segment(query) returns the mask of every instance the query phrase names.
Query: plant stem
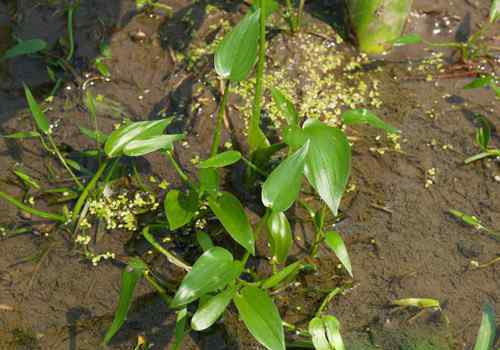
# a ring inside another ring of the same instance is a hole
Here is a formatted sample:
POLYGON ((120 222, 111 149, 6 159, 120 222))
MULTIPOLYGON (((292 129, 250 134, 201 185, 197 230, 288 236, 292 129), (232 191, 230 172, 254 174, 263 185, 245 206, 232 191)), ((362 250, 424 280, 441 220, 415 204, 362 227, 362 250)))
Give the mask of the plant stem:
POLYGON ((294 332, 298 335, 306 337, 310 337, 310 335, 308 331, 304 330, 301 329, 296 326, 285 321, 282 321, 282 323, 284 327, 289 329, 294 332))
POLYGON ((66 59, 68 62, 72 60, 74 53, 74 44, 73 25, 73 21, 74 7, 73 5, 69 7, 67 15, 67 27, 68 35, 69 47, 69 51, 67 56, 66 59))
POLYGON ((164 302, 168 305, 170 305, 172 298, 169 294, 168 296, 166 289, 162 287, 154 277, 149 270, 145 270, 144 275, 145 279, 150 283, 160 296, 164 302))
POLYGON ((290 27, 290 28, 293 33, 296 32, 296 25, 295 21, 294 10, 293 5, 291 0, 286 0, 287 9, 288 15, 288 19, 290 27))
POLYGON ((226 109, 230 87, 230 81, 227 81, 225 85, 222 98, 217 115, 216 124, 212 142, 210 157, 217 155, 218 150, 221 140, 221 135, 222 131, 224 114, 226 109))
POLYGON ((303 15, 304 10, 305 0, 300 0, 298 12, 297 17, 297 26, 296 30, 299 31, 302 25, 302 21, 303 15))
POLYGON ((163 247, 155 240, 153 236, 150 232, 149 230, 149 226, 147 226, 143 229, 142 234, 149 243, 157 250, 162 254, 166 256, 169 261, 173 264, 183 269, 188 272, 191 270, 191 266, 190 266, 178 258, 163 247))
POLYGON ((98 181, 106 169, 109 162, 109 158, 108 160, 101 164, 99 168, 93 177, 89 182, 80 195, 73 209, 72 218, 72 223, 76 223, 79 217, 80 212, 88 197, 90 193, 95 187, 98 181))
POLYGON ((167 157, 173 166, 179 176, 183 182, 191 188, 196 190, 196 186, 195 185, 189 178, 175 159, 172 153, 172 151, 168 151, 164 153, 166 153, 167 157))
POLYGON ((60 152, 52 137, 50 133, 47 136, 47 137, 52 148, 55 153, 74 181, 81 191, 84 187, 82 184, 68 165, 65 159, 60 152))
POLYGON ((343 291, 343 288, 338 287, 334 289, 327 295, 318 309, 316 313, 316 317, 319 317, 325 308, 332 299, 337 295, 343 291))
POLYGON ((266 26, 265 28, 266 17, 263 11, 264 7, 264 0, 259 0, 259 5, 261 9, 261 14, 259 20, 259 51, 256 75, 256 81, 255 92, 252 115, 250 122, 248 141, 251 153, 261 147, 261 145, 267 141, 263 133, 260 128, 263 88, 263 80, 265 65, 266 41, 266 26))
POLYGON ((50 213, 33 208, 26 205, 15 198, 1 191, 0 192, 0 197, 12 204, 21 210, 33 215, 41 218, 59 222, 63 223, 66 222, 66 218, 64 216, 50 213))
POLYGON ((315 235, 313 244, 311 248, 311 252, 310 254, 313 258, 317 255, 320 243, 323 240, 324 234, 323 228, 326 214, 326 205, 323 205, 320 212, 319 223, 317 223, 316 228, 316 233, 315 235))

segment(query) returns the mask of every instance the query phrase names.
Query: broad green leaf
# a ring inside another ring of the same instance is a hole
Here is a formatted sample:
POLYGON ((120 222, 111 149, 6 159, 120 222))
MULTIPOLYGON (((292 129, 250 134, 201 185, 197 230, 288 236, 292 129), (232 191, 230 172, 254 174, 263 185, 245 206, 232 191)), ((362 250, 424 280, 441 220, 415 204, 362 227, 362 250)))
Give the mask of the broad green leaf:
POLYGON ((0 61, 10 59, 18 56, 25 55, 33 54, 43 50, 47 48, 47 44, 44 40, 38 39, 30 39, 32 40, 27 40, 19 42, 18 44, 11 48, 6 51, 4 55, 0 59, 0 61))
POLYGON ((29 131, 25 132, 17 132, 12 134, 6 135, 1 135, 0 137, 6 138, 9 139, 19 139, 36 138, 41 136, 40 133, 39 133, 35 131, 29 131))
POLYGON ((281 264, 285 262, 288 256, 289 249, 291 248, 293 242, 292 231, 288 220, 286 216, 283 212, 272 212, 269 216, 267 222, 267 226, 270 238, 271 251, 277 262, 281 264))
POLYGON ((478 334, 474 348, 474 350, 489 350, 493 349, 494 342, 496 337, 496 320, 494 311, 492 305, 486 304, 483 309, 482 318, 481 324, 479 329, 478 334))
POLYGON ((178 190, 171 190, 166 194, 164 201, 164 207, 170 230, 175 230, 189 223, 193 218, 198 208, 198 203, 199 205, 197 194, 193 191, 191 191, 187 194, 178 190))
POLYGON ((215 193, 219 190, 219 176, 215 168, 201 168, 199 172, 200 192, 215 193))
POLYGON ((196 234, 196 238, 198 243, 204 252, 214 247, 213 241, 207 233, 202 231, 198 231, 196 234))
POLYGON ((365 109, 352 109, 354 110, 349 110, 343 113, 341 117, 344 124, 348 125, 357 124, 367 124, 372 126, 378 128, 382 129, 389 133, 396 133, 400 132, 399 130, 386 123, 373 113, 365 109))
POLYGON ((221 78, 233 81, 240 81, 246 79, 256 61, 258 44, 260 9, 252 13, 248 13, 232 31, 226 35, 218 47, 215 54, 215 69, 217 73, 221 78))
POLYGON ((273 211, 279 212, 286 211, 298 197, 303 177, 305 161, 309 150, 309 142, 306 142, 302 147, 283 161, 271 173, 263 184, 261 197, 262 201, 265 206, 273 209, 273 211))
POLYGON ((206 160, 200 162, 198 166, 200 168, 218 168, 227 166, 233 164, 237 162, 241 159, 241 153, 237 151, 225 151, 227 152, 220 153, 206 160))
POLYGON ((231 287, 226 290, 210 298, 208 301, 201 305, 193 316, 191 320, 191 328, 197 331, 201 331, 206 329, 216 322, 223 313, 231 301, 236 291, 235 287, 231 287))
POLYGON ((468 89, 473 89, 485 87, 490 85, 493 80, 493 76, 486 75, 476 78, 469 83, 464 86, 463 85, 463 89, 470 90, 468 89))
POLYGON ((273 350, 285 350, 284 331, 281 318, 278 310, 271 299, 266 292, 256 287, 248 286, 241 290, 241 292, 236 294, 233 299, 236 306, 243 321, 250 332, 258 341, 268 349, 273 350))
POLYGON ((334 316, 328 315, 313 318, 309 324, 309 332, 312 338, 313 344, 316 350, 345 350, 345 347, 342 338, 340 334, 340 323, 334 316))
POLYGON ((342 238, 338 232, 333 231, 325 232, 325 241, 328 247, 333 250, 337 257, 348 272, 353 277, 351 262, 344 242, 342 238))
POLYGON ((489 15, 489 21, 492 23, 496 22, 500 16, 500 0, 492 0, 492 2, 489 15))
POLYGON ((165 135, 153 136, 147 139, 142 140, 142 139, 133 140, 125 145, 123 149, 123 153, 128 156, 132 156, 134 157, 141 156, 160 150, 168 150, 173 148, 173 143, 180 140, 184 138, 185 134, 167 134, 165 135))
POLYGON ((24 86, 25 93, 29 108, 37 126, 40 131, 47 135, 49 132, 49 123, 45 115, 31 93, 31 91, 27 85, 23 84, 24 86))
POLYGON ((272 95, 274 102, 287 121, 288 125, 297 125, 298 127, 299 121, 299 116, 292 102, 279 90, 275 88, 272 88, 272 95))
POLYGON ((223 248, 219 247, 213 247, 202 254, 194 264, 191 271, 185 276, 171 303, 171 308, 176 308, 188 304, 203 295, 223 288, 240 274, 241 270, 241 266, 236 262, 234 262, 231 253, 223 248))
POLYGON ((118 331, 124 323, 130 306, 135 288, 147 267, 143 261, 137 258, 131 258, 127 266, 122 274, 122 278, 120 294, 117 310, 116 310, 114 319, 104 338, 104 343, 108 343, 111 339, 118 331))
POLYGON ((246 215, 243 207, 239 200, 233 194, 226 192, 222 192, 219 196, 208 196, 208 205, 226 230, 236 242, 243 246, 246 250, 252 254, 255 254, 255 244, 253 231, 249 221, 246 215))
POLYGON ((189 332, 189 328, 185 327, 187 326, 188 316, 187 308, 183 308, 183 309, 177 311, 176 323, 175 330, 175 342, 173 348, 173 350, 179 350, 185 337, 189 332))
POLYGON ((288 279, 288 277, 292 276, 301 269, 303 265, 301 261, 297 261, 297 262, 291 264, 285 267, 285 268, 274 274, 272 276, 265 280, 261 287, 264 289, 272 288, 278 285, 287 279, 288 279))
POLYGON ((101 144, 105 143, 108 137, 109 136, 100 131, 91 130, 87 128, 80 126, 79 127, 79 128, 82 134, 83 134, 90 139, 95 141, 101 144))
POLYGON ((476 141, 483 151, 487 149, 491 139, 491 124, 485 117, 481 115, 476 115, 477 118, 481 124, 481 127, 478 128, 476 132, 476 141))
POLYGON ((402 36, 398 38, 393 42, 394 46, 402 46, 414 44, 419 44, 423 42, 423 40, 421 36, 417 34, 410 34, 402 36))
POLYGON ((135 122, 124 126, 112 132, 107 139, 104 148, 105 153, 111 158, 122 155, 123 154, 123 150, 127 144, 135 140, 144 140, 152 137, 161 135, 172 119, 168 118, 166 119, 151 121, 147 121, 135 122))
POLYGON ((310 141, 309 151, 306 158, 305 174, 309 182, 328 206, 335 216, 337 215, 339 204, 349 178, 351 163, 351 149, 348 141, 346 137, 340 129, 327 126, 318 120, 308 119, 304 125, 304 130, 310 141))
POLYGON ((303 129, 298 126, 294 125, 286 126, 283 130, 283 140, 286 144, 290 146, 291 150, 295 150, 299 148, 306 143, 307 139, 308 139, 306 134, 303 129))

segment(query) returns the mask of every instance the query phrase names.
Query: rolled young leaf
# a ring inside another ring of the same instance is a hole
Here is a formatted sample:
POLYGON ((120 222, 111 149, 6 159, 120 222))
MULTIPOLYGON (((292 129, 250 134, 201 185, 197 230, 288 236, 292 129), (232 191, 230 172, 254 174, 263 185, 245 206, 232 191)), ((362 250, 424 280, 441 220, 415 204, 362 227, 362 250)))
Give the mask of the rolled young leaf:
POLYGON ((266 292, 256 287, 251 286, 247 286, 234 296, 233 300, 237 308, 241 318, 252 335, 263 345, 270 350, 285 350, 284 331, 281 318, 278 310, 271 299, 266 292))
POLYGON ((347 0, 350 19, 357 37, 360 49, 367 53, 380 53, 390 48, 391 43, 401 36, 402 32, 412 4, 412 0, 347 0))
POLYGON ((244 247, 250 254, 255 254, 255 240, 252 228, 243 207, 238 198, 228 192, 222 192, 219 196, 208 196, 208 205, 226 230, 234 240, 244 247))
POLYGON ((233 257, 230 252, 223 248, 219 247, 213 247, 202 254, 194 264, 191 271, 185 276, 170 305, 173 308, 183 306, 197 299, 203 295, 225 287, 230 282, 239 276, 241 269, 240 263, 234 262, 233 257))
POLYGON ((328 315, 326 316, 322 316, 316 317, 311 320, 309 324, 309 332, 311 335, 314 346, 316 350, 345 350, 343 340, 340 334, 340 324, 337 319, 333 316, 328 315))
POLYGON ((289 250, 291 247, 293 242, 292 231, 290 225, 286 216, 283 212, 272 212, 268 217, 267 222, 267 226, 270 238, 270 242, 271 250, 273 256, 279 264, 284 263, 287 259, 289 250))
POLYGON ((111 339, 118 331, 124 323, 130 306, 135 288, 138 282, 146 269, 145 263, 141 260, 137 258, 132 258, 125 269, 122 274, 122 278, 120 294, 117 310, 116 310, 114 319, 104 338, 104 343, 108 343, 111 339))

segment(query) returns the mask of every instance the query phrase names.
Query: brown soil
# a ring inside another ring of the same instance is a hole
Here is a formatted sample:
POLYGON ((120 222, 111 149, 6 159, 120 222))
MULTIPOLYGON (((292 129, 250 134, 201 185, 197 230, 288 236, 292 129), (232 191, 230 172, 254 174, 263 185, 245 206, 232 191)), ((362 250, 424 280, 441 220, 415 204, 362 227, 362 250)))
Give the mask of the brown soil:
MULTIPOLYGON (((342 204, 343 219, 335 226, 345 237, 353 265, 353 288, 329 303, 328 311, 339 319, 352 349, 371 349, 374 345, 383 349, 471 349, 479 326, 482 304, 489 303, 500 309, 500 263, 481 269, 470 269, 471 259, 484 263, 500 255, 499 242, 459 222, 446 212, 453 208, 479 217, 485 226, 500 230, 500 194, 500 164, 493 159, 463 166, 463 159, 478 152, 473 113, 482 113, 499 129, 499 107, 490 89, 466 90, 461 88, 471 79, 428 71, 438 63, 427 63, 423 73, 415 69, 431 53, 420 47, 395 49, 389 56, 363 67, 367 81, 379 80, 381 107, 375 110, 382 118, 401 129, 400 150, 381 133, 367 127, 350 128, 348 133, 354 141, 352 185, 342 204), (396 310, 388 306, 393 299, 425 296, 440 300, 443 311, 396 310), (432 186, 425 187, 430 169, 435 169, 432 186), (410 346, 423 339, 433 346, 410 346)), ((133 1, 106 0, 82 2, 75 18, 77 76, 68 81, 48 112, 51 121, 58 121, 57 141, 79 151, 94 146, 78 131, 78 125, 90 125, 79 88, 98 53, 98 41, 109 42, 113 56, 110 63, 112 82, 96 81, 93 91, 117 102, 116 109, 99 110, 99 127, 106 132, 125 117, 137 120, 153 118, 163 112, 177 117, 172 129, 187 131, 188 146, 178 147, 177 156, 189 173, 194 169, 190 161, 194 156, 207 157, 218 93, 208 54, 190 68, 175 56, 193 44, 210 45, 216 33, 210 24, 219 24, 221 19, 236 20, 246 8, 230 2, 170 0, 161 2, 172 6, 175 15, 169 20, 161 12, 136 13, 133 1), (138 40, 137 32, 146 33, 145 39, 138 40), (190 108, 200 101, 205 101, 201 108, 190 108)), ((1 224, 7 227, 33 226, 29 233, 0 239, 0 349, 97 349, 117 305, 121 270, 128 256, 149 249, 126 232, 110 232, 99 243, 99 249, 116 251, 119 259, 93 267, 75 248, 69 235, 55 231, 46 237, 47 226, 21 215, 16 209, 1 200, 1 224)), ((41 93, 51 91, 44 63, 29 57, 0 64, 0 133, 31 129, 31 121, 24 105, 21 88, 23 80, 41 93)), ((283 318, 304 328, 328 291, 349 279, 337 267, 338 262, 327 249, 319 251, 318 273, 301 275, 298 283, 276 296, 283 318)), ((408 31, 416 31, 433 40, 448 38, 469 25, 473 31, 487 15, 490 2, 466 0, 444 1, 416 0, 408 31), (431 36, 435 21, 441 23, 446 16, 450 18, 449 31, 437 38, 431 36)), ((175 316, 145 283, 141 283, 128 322, 111 343, 110 349, 132 349, 141 333, 159 350, 171 347, 175 316)), ((64 31, 65 20, 58 1, 34 1, 0 2, 0 41, 8 28, 23 38, 41 37, 53 44, 64 31), (17 19, 13 27, 9 23, 15 13, 17 19)), ((305 28, 310 31, 295 38, 280 32, 270 41, 271 64, 296 56, 300 67, 304 41, 322 42, 333 35, 332 20, 339 17, 337 4, 311 0, 305 28), (287 50, 277 49, 283 42, 287 50)), ((10 170, 18 163, 44 185, 54 181, 45 168, 50 161, 34 141, 7 141, 0 139, 1 189, 16 196, 21 193, 10 170)), ((207 333, 191 333, 184 345, 184 349, 259 349, 230 309, 223 322, 207 333)), ((174 188, 181 185, 166 160, 156 154, 142 161, 140 168, 146 179, 151 175, 169 181, 174 188)), ((234 97, 229 116, 232 131, 226 129, 223 142, 231 140, 236 147, 244 142, 238 99, 234 97)), ((291 213, 296 217, 296 254, 309 245, 308 227, 299 220, 305 215, 298 209, 291 213)), ((150 262, 173 281, 182 275, 159 256, 151 256, 150 262)), ((192 259, 188 243, 179 241, 175 249, 192 259)), ((494 131, 492 146, 500 147, 500 136, 494 131)), ((349 55, 352 51, 344 44, 337 49, 349 55)), ((453 60, 445 56, 445 69, 453 60)), ((260 273, 267 273, 255 259, 260 273)))

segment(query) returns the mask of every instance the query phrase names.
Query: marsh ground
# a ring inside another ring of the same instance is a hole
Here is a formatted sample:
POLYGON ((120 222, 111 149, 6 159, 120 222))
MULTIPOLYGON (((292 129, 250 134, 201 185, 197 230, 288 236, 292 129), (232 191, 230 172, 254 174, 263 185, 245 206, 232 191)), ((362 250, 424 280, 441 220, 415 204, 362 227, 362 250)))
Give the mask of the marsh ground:
MULTIPOLYGON (((463 165, 464 158, 476 153, 474 113, 482 113, 499 129, 499 107, 492 91, 485 89, 466 91, 462 88, 471 78, 451 71, 453 59, 447 50, 438 55, 422 47, 400 48, 380 59, 359 56, 337 36, 333 23, 342 17, 337 3, 311 0, 303 32, 294 36, 277 30, 272 31, 267 68, 268 80, 294 96, 303 114, 333 121, 344 106, 367 107, 403 131, 399 139, 390 139, 371 128, 353 127, 348 133, 354 143, 353 171, 349 190, 341 206, 344 217, 336 226, 346 239, 354 270, 353 288, 330 303, 328 311, 337 316, 353 349, 377 348, 386 349, 471 349, 480 321, 482 304, 488 302, 500 309, 500 264, 471 270, 470 261, 487 262, 500 255, 499 242, 457 221, 446 212, 454 208, 477 216, 488 226, 500 230, 500 165, 492 160, 463 165), (442 313, 390 309, 391 300, 408 297, 438 298, 443 307, 442 313)), ((76 49, 75 66, 77 74, 66 83, 47 114, 57 124, 56 138, 69 149, 86 149, 93 146, 78 130, 78 125, 91 125, 82 102, 81 85, 97 76, 91 64, 98 55, 98 42, 108 42, 111 49, 111 82, 95 79, 92 90, 105 98, 99 108, 99 128, 108 132, 125 117, 137 120, 154 118, 162 113, 177 116, 173 127, 188 132, 187 142, 176 152, 186 170, 194 169, 191 159, 208 155, 218 92, 210 56, 217 40, 246 8, 237 2, 164 0, 174 10, 171 19, 160 12, 137 13, 134 1, 82 1, 75 18, 76 49)), ((128 256, 148 249, 143 242, 132 240, 132 232, 112 231, 102 237, 96 249, 115 251, 120 259, 94 267, 82 258, 69 235, 53 232, 47 238, 48 225, 32 221, 4 202, 0 202, 1 224, 6 227, 33 226, 29 233, 0 239, 0 349, 96 349, 116 307, 122 263, 128 256)), ((469 0, 439 1, 416 0, 407 31, 418 32, 433 40, 443 40, 475 30, 488 14, 489 2, 469 0)), ((30 129, 31 121, 25 106, 20 84, 25 80, 41 94, 51 90, 44 63, 31 57, 0 64, 0 133, 30 129)), ((64 14, 58 1, 1 1, 0 6, 0 51, 12 31, 22 38, 41 37, 54 45, 65 30, 64 14)), ((327 250, 320 252, 318 273, 301 276, 297 284, 278 296, 281 314, 287 321, 304 326, 328 290, 349 280, 337 267, 337 260, 327 250)), ((129 320, 109 348, 132 349, 141 333, 154 344, 153 349, 167 349, 171 343, 175 316, 145 284, 141 286, 129 320)), ((0 140, 0 178, 3 191, 21 195, 10 170, 18 163, 44 185, 52 181, 46 169, 49 160, 33 141, 8 141, 0 140)), ((185 343, 185 349, 258 349, 232 312, 227 314, 224 323, 203 334, 192 333, 185 343)), ((243 148, 249 84, 242 84, 231 101, 224 141, 243 148)), ((162 178, 174 187, 181 185, 161 155, 142 159, 140 169, 149 186, 156 189, 162 178)), ((305 213, 295 210, 296 254, 300 254, 309 239, 307 225, 302 223, 305 213)), ((150 261, 172 279, 181 276, 163 258, 154 256, 150 261)), ((270 126, 281 123, 269 102, 266 110, 270 126)), ((225 187, 235 187, 234 177, 228 172, 225 187)), ((250 206, 254 200, 251 194, 241 193, 250 206)), ((493 144, 500 147, 500 138, 494 129, 493 144)), ((180 254, 189 250, 180 243, 176 248, 180 254)), ((277 17, 276 25, 284 28, 285 24, 277 17)))

